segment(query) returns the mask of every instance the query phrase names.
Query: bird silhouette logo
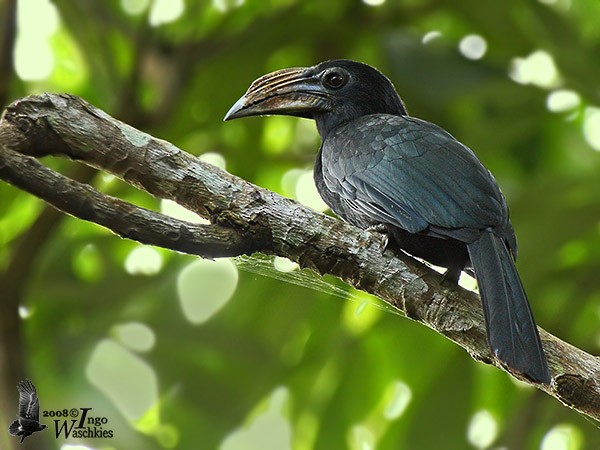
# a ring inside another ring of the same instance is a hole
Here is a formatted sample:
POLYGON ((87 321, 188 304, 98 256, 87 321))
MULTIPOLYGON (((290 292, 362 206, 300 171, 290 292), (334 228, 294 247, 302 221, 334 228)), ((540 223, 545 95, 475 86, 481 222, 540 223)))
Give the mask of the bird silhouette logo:
POLYGON ((39 400, 35 386, 30 380, 26 379, 19 382, 17 386, 19 393, 19 408, 18 419, 13 422, 9 427, 9 434, 16 436, 21 436, 20 443, 27 437, 38 431, 41 431, 47 428, 47 426, 39 422, 39 400))

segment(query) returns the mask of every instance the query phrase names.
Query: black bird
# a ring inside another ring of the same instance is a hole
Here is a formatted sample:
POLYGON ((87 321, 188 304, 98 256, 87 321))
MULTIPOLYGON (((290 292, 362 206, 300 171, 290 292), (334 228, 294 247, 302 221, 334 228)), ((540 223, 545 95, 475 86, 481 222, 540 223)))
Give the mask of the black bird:
POLYGON ((537 329, 521 282, 514 264, 517 252, 516 240, 505 199, 493 177, 471 150, 437 125, 409 116, 391 81, 372 66, 349 60, 332 60, 311 67, 283 69, 263 76, 256 80, 225 116, 225 120, 256 115, 288 115, 314 119, 322 140, 314 171, 316 186, 324 200, 337 215, 360 228, 383 227, 388 232, 390 248, 402 249, 433 264, 447 268, 446 279, 457 282, 461 271, 466 268, 474 268, 482 298, 489 344, 494 355, 507 366, 535 382, 550 384, 550 374, 537 329))
POLYGON ((38 431, 41 431, 47 428, 47 425, 39 423, 39 400, 34 384, 29 380, 23 380, 18 383, 17 388, 19 392, 19 412, 18 419, 13 422, 9 427, 9 434, 17 436, 21 436, 20 443, 27 437, 38 431))

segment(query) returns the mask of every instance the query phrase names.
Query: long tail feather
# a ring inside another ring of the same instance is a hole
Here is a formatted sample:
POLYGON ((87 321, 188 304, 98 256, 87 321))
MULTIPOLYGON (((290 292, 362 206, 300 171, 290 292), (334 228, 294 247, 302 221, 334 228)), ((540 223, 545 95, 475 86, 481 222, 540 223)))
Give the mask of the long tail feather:
POLYGON ((550 384, 550 374, 536 325, 521 282, 509 251, 503 240, 490 231, 484 231, 478 240, 467 246, 476 275, 482 300, 489 343, 494 354, 508 366, 535 381, 550 384))

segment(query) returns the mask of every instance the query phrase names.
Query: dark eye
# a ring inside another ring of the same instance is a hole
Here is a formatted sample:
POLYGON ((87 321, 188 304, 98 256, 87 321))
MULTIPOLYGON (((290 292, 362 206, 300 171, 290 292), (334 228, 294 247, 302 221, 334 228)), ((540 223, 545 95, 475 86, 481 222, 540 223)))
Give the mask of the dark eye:
POLYGON ((322 82, 325 87, 331 89, 338 89, 344 86, 348 82, 348 77, 346 73, 341 71, 336 70, 332 70, 324 74, 322 82))

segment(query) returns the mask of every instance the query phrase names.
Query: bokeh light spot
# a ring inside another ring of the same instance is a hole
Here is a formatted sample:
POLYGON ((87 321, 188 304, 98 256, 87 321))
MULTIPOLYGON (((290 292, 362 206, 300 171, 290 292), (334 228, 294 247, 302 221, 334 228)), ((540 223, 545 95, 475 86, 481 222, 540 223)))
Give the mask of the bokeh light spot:
POLYGON ((574 426, 569 424, 559 424, 547 432, 542 441, 540 448, 540 450, 578 450, 582 448, 582 441, 583 441, 580 430, 574 426))
POLYGON ((161 424, 155 432, 155 437, 159 443, 163 448, 176 448, 179 442, 180 438, 179 431, 175 426, 168 424, 161 424))
POLYGON ((27 81, 33 81, 42 80, 50 77, 54 68, 54 56, 49 42, 35 39, 31 39, 18 37, 15 46, 15 70, 20 79, 27 81))
POLYGON ((364 425, 356 425, 351 428, 350 432, 349 441, 351 450, 374 450, 376 447, 376 439, 375 435, 371 429, 364 425))
POLYGON ((436 30, 433 30, 428 32, 424 35, 422 39, 422 43, 426 45, 439 38, 443 36, 441 32, 436 30))
POLYGON ((386 0, 362 0, 363 2, 364 3, 369 6, 380 6, 384 4, 386 0))
POLYGON ((388 387, 389 395, 389 399, 384 411, 384 417, 388 420, 395 420, 402 416, 409 404, 412 398, 412 392, 409 386, 405 383, 401 381, 395 381, 388 387))
POLYGON ((547 109, 552 112, 563 112, 571 110, 575 108, 580 105, 581 99, 578 93, 571 90, 563 89, 552 91, 547 97, 546 102, 547 109))
POLYGON ((59 27, 59 16, 55 6, 49 0, 20 0, 17 10, 17 27, 18 31, 15 44, 14 63, 17 76, 26 81, 34 81, 46 79, 51 75, 55 64, 54 55, 48 39, 59 27))
POLYGON ((471 34, 466 36, 460 41, 459 45, 459 49, 462 55, 469 59, 476 60, 481 59, 485 54, 487 50, 487 43, 485 39, 479 35, 475 34, 471 34))
POLYGON ((97 344, 87 365, 86 375, 91 384, 108 397, 124 416, 131 420, 138 419, 158 401, 158 386, 156 376, 153 369, 144 361, 120 345, 109 339, 104 339, 97 344))
POLYGON ((600 108, 592 107, 586 108, 584 120, 583 125, 583 133, 586 140, 591 147, 595 150, 600 151, 600 108))
POLYGON ((30 318, 32 314, 32 311, 27 307, 23 305, 19 305, 18 310, 18 314, 20 318, 24 320, 30 318))
POLYGON ((57 10, 50 0, 19 0, 19 7, 17 10, 17 22, 19 29, 19 33, 24 33, 43 37, 47 37, 56 32, 60 24, 60 18, 57 10))
POLYGON ((154 248, 146 246, 138 246, 129 253, 125 261, 125 270, 128 274, 135 275, 144 275, 149 276, 159 273, 163 265, 163 260, 161 254, 154 248))
POLYGON ((185 9, 184 0, 155 0, 152 4, 152 8, 150 12, 149 21, 150 25, 155 27, 172 22, 173 22, 183 15, 185 9))
POLYGON ((282 387, 277 387, 266 401, 266 410, 255 417, 247 427, 234 430, 226 437, 219 447, 219 450, 247 450, 251 449, 272 450, 292 450, 292 427, 288 419, 285 415, 285 410, 290 396, 288 388, 282 387))
POLYGON ((498 434, 498 425, 496 420, 490 412, 486 410, 480 410, 473 415, 468 426, 467 435, 468 440, 475 448, 482 449, 488 448, 496 439, 498 434))
POLYGON ((150 4, 150 0, 121 0, 121 7, 123 11, 132 16, 139 15, 146 11, 150 4))
POLYGON ((305 173, 298 177, 296 184, 296 189, 295 191, 297 200, 304 205, 317 211, 324 211, 328 209, 328 207, 322 199, 316 188, 312 171, 306 171, 305 173))
POLYGON ((204 323, 220 310, 230 299, 236 290, 238 279, 238 269, 230 259, 223 258, 212 261, 203 259, 199 259, 191 263, 182 269, 177 280, 177 287, 181 308, 187 320, 195 324, 204 323))
POLYGON ((178 429, 173 425, 165 423, 161 423, 160 418, 160 403, 155 403, 152 407, 148 409, 144 415, 132 423, 133 427, 138 431, 148 436, 154 437, 161 447, 167 449, 176 448, 180 440, 180 434, 178 429))
POLYGON ((553 58, 547 51, 539 50, 532 53, 528 56, 524 58, 514 58, 511 62, 511 66, 509 70, 509 76, 515 81, 521 84, 532 84, 540 87, 547 88, 552 87, 558 84, 560 80, 559 74, 553 58))
POLYGON ((151 328, 144 324, 139 322, 130 322, 128 323, 120 324, 113 326, 113 332, 117 340, 126 347, 137 352, 146 352, 150 350, 154 347, 156 340, 155 334, 151 328))
POLYGON ((225 13, 231 9, 232 8, 242 6, 245 2, 245 0, 214 0, 212 1, 214 8, 223 13, 225 13))

